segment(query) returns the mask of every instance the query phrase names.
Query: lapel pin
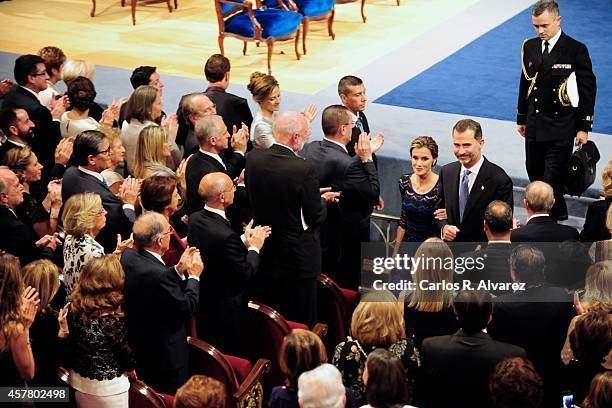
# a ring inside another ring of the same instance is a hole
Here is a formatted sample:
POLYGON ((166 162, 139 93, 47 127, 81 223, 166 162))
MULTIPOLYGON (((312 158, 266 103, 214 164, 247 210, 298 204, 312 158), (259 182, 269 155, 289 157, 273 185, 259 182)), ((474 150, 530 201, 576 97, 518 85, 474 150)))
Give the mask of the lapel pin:
POLYGON ((481 185, 481 190, 484 191, 485 189, 484 185, 481 185))

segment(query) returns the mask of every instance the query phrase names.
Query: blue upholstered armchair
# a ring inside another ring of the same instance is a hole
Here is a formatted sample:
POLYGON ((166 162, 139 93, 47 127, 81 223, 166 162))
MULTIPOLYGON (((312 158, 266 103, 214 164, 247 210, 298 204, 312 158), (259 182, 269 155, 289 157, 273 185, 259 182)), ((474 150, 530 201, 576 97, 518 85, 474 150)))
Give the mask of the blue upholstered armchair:
POLYGON ((300 24, 302 20, 302 15, 286 8, 265 10, 254 9, 252 2, 240 0, 215 0, 215 5, 219 27, 219 34, 218 41, 221 54, 224 54, 224 40, 226 36, 238 38, 243 41, 243 55, 246 55, 247 41, 266 42, 268 50, 267 57, 268 73, 271 74, 271 60, 274 42, 278 40, 290 40, 295 34, 295 51, 297 59, 301 58, 298 48, 300 33, 300 24))
POLYGON ((265 0, 264 3, 269 9, 272 8, 278 9, 284 6, 303 15, 302 23, 303 29, 303 53, 307 54, 306 41, 309 23, 310 21, 327 20, 328 24, 328 33, 334 41, 335 37, 335 33, 333 31, 333 24, 335 13, 335 8, 336 0, 265 0))

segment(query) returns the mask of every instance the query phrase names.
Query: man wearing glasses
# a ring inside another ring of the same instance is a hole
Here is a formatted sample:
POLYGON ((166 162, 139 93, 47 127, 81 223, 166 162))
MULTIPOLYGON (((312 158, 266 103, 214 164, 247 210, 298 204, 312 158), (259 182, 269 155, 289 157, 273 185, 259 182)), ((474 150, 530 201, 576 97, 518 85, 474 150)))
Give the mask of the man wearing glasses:
POLYGON ((43 180, 40 185, 46 186, 49 172, 53 166, 55 149, 61 139, 59 121, 61 116, 65 111, 66 96, 53 102, 53 107, 51 111, 39 102, 38 93, 46 89, 49 77, 43 59, 36 55, 22 55, 15 61, 14 72, 15 79, 18 85, 4 99, 3 108, 15 109, 20 108, 25 110, 34 125, 34 137, 30 145, 44 167, 43 180))
POLYGON ((67 169, 63 177, 62 190, 62 198, 65 203, 73 194, 92 192, 99 194, 104 208, 107 212, 106 219, 106 225, 95 238, 105 249, 106 254, 113 252, 117 244, 117 234, 121 235, 123 240, 129 238, 135 218, 135 211, 134 206, 137 200, 139 189, 139 180, 128 177, 123 183, 118 195, 113 194, 105 182, 101 172, 111 167, 111 151, 110 142, 103 133, 96 130, 83 131, 77 136, 74 142, 73 154, 76 165, 67 169))

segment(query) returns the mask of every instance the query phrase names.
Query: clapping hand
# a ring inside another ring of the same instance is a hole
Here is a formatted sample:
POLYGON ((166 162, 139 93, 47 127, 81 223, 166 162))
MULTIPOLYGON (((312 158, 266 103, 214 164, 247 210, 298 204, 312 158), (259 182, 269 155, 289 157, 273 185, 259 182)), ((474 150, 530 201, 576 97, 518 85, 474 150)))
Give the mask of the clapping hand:
POLYGON ((124 204, 128 204, 135 205, 140 191, 141 180, 130 177, 127 177, 122 183, 119 189, 118 197, 121 199, 124 204))
POLYGON ((35 319, 38 309, 40 302, 39 296, 37 290, 29 285, 25 290, 22 299, 22 309, 23 323, 26 330, 30 330, 29 329, 35 319))
POLYGON ((372 147, 372 153, 376 153, 382 146, 384 143, 384 134, 381 132, 379 132, 376 138, 371 141, 372 144, 371 149, 372 147))
POLYGON ((324 199, 327 204, 333 204, 339 202, 340 192, 331 192, 332 188, 330 187, 319 188, 321 197, 324 199))
POLYGON ((189 160, 192 156, 193 155, 189 155, 186 159, 181 160, 181 161, 176 171, 176 174, 179 181, 180 186, 183 191, 187 191, 186 180, 186 167, 189 160))
POLYGON ((134 242, 132 233, 129 238, 125 240, 120 239, 122 238, 120 234, 117 234, 117 242, 116 249, 113 253, 120 256, 127 248, 132 248, 134 242))
POLYGON ((161 126, 168 128, 169 135, 168 136, 168 142, 171 144, 175 142, 178 130, 178 119, 176 113, 173 113, 168 116, 164 116, 161 121, 161 126))
POLYGON ((240 129, 237 129, 235 124, 233 128, 233 133, 231 139, 231 144, 232 148, 236 151, 241 151, 239 152, 245 153, 247 148, 247 144, 249 137, 249 129, 243 122, 240 129))
POLYGON ((203 264, 200 253, 198 249, 194 247, 187 247, 183 253, 176 267, 177 271, 182 274, 186 272, 190 275, 193 275, 199 277, 203 270, 203 264))
POLYGON ((357 143, 355 145, 355 150, 356 154, 360 157, 361 161, 365 163, 366 162, 372 160, 372 147, 370 141, 369 135, 363 131, 359 136, 357 143))
POLYGON ((63 338, 67 337, 66 336, 69 332, 67 320, 67 314, 69 310, 70 302, 68 302, 60 311, 58 314, 58 320, 59 328, 58 337, 63 338))
POLYGON ((8 79, 3 79, 0 83, 0 97, 2 97, 6 95, 12 88, 14 84, 12 80, 8 79))
POLYGON ((302 112, 308 121, 311 122, 313 121, 317 113, 317 109, 315 104, 313 103, 309 105, 308 105, 303 112, 302 112))
POLYGON ((66 110, 66 107, 70 105, 69 104, 68 96, 65 95, 51 101, 51 111, 50 111, 53 118, 59 120, 66 110))
POLYGON ((113 97, 112 103, 108 106, 106 110, 103 111, 102 116, 100 123, 108 126, 112 126, 114 121, 118 120, 121 106, 127 101, 128 97, 123 97, 117 100, 113 97))
POLYGON ((59 244, 61 245, 61 241, 57 238, 57 233, 55 233, 51 235, 46 235, 41 238, 37 241, 35 242, 35 246, 39 248, 49 247, 51 250, 55 251, 57 247, 58 243, 59 244))
POLYGON ((245 245, 247 248, 253 246, 257 248, 258 250, 262 248, 265 240, 271 233, 271 228, 268 226, 259 226, 253 227, 254 222, 252 219, 245 228, 245 245))
POLYGON ((55 150, 54 159, 56 164, 60 164, 66 166, 73 152, 73 146, 75 138, 73 135, 73 137, 63 138, 58 144, 55 150))

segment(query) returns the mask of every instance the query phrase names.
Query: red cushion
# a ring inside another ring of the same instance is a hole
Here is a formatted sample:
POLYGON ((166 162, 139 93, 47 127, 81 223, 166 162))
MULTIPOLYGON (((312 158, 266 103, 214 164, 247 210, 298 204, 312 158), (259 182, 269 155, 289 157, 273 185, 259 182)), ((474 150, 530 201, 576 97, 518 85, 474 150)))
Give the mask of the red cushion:
POLYGON ((229 363, 233 369, 236 376, 237 382, 238 380, 239 385, 242 384, 252 369, 252 365, 248 360, 236 357, 229 355, 223 355, 229 363))
POLYGON ((163 399, 166 406, 166 407, 171 408, 174 406, 174 396, 172 395, 158 393, 158 397, 159 396, 163 399))
POLYGON ((286 322, 287 322, 291 330, 298 329, 300 329, 309 330, 308 326, 304 324, 291 321, 287 320, 286 322))
POLYGON ((352 312, 358 303, 359 297, 359 292, 348 289, 343 288, 339 288, 343 296, 349 317, 352 313, 352 312))

